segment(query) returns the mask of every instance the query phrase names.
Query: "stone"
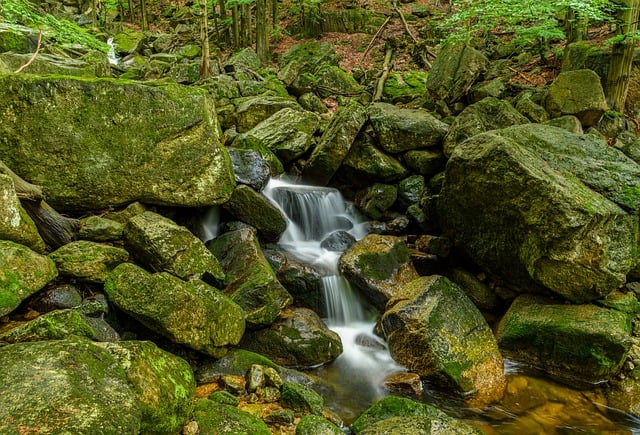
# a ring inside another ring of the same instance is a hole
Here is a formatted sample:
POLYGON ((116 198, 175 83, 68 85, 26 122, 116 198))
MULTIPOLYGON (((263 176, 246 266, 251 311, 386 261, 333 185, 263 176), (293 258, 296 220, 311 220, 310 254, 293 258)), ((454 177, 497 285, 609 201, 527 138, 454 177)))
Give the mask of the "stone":
POLYGON ((488 285, 478 279, 478 277, 470 272, 460 267, 456 267, 448 271, 447 277, 461 288, 473 303, 481 310, 494 310, 500 307, 501 303, 496 292, 491 289, 488 285))
POLYGON ((343 352, 342 343, 339 336, 328 328, 317 314, 308 308, 291 308, 284 310, 272 325, 267 328, 254 331, 248 331, 244 336, 239 346, 267 357, 277 364, 288 367, 306 368, 328 363, 334 360, 343 352))
POLYGON ((83 315, 77 311, 72 309, 64 309, 52 311, 14 328, 1 334, 0 335, 0 341, 13 344, 13 343, 52 340, 60 340, 72 336, 84 337, 90 339, 96 339, 96 333, 83 315))
POLYGON ((176 277, 165 272, 150 274, 138 266, 128 263, 123 263, 114 269, 105 283, 104 290, 110 302, 129 315, 152 330, 177 343, 218 358, 225 354, 228 346, 236 345, 240 341, 245 329, 245 314, 242 308, 216 289, 199 280, 183 281, 176 277))
POLYGON ((447 158, 440 149, 428 149, 426 150, 412 150, 405 153, 404 152, 403 159, 407 167, 417 174, 427 177, 431 177, 444 170, 446 164, 447 158))
POLYGON ((206 434, 240 434, 263 435, 270 435, 271 432, 266 424, 259 418, 247 412, 240 410, 233 406, 217 403, 207 399, 201 399, 196 402, 193 414, 201 433, 206 434))
POLYGON ((382 95, 382 101, 386 103, 397 104, 406 104, 421 97, 427 93, 426 84, 428 73, 423 71, 410 70, 400 72, 392 71, 385 82, 382 95))
POLYGON ((55 262, 60 275, 76 279, 81 282, 96 283, 104 283, 113 268, 129 259, 129 254, 126 250, 112 246, 95 242, 80 240, 62 246, 48 256, 55 262))
POLYGON ((53 261, 46 256, 39 254, 24 246, 10 241, 0 240, 0 277, 0 316, 4 316, 18 307, 23 300, 40 290, 48 283, 57 277, 58 272, 53 261))
POLYGON ((113 39, 114 46, 118 55, 122 56, 139 52, 145 39, 144 33, 135 30, 131 28, 125 28, 123 31, 116 34, 113 39))
POLYGON ((287 86, 292 84, 296 78, 306 73, 315 74, 322 66, 329 65, 338 66, 339 57, 334 50, 332 44, 325 42, 310 41, 312 42, 297 44, 291 47, 282 57, 279 62, 279 77, 287 86))
POLYGON ((580 135, 584 133, 582 125, 579 119, 572 115, 566 115, 547 120, 543 124, 563 129, 571 133, 580 135))
POLYGON ((381 183, 375 183, 368 188, 362 191, 356 193, 355 203, 362 212, 368 217, 375 220, 379 220, 382 219, 386 211, 390 209, 397 199, 397 189, 395 186, 381 183))
POLYGON ((285 382, 282 387, 282 392, 281 403, 283 407, 292 409, 297 415, 306 415, 311 414, 318 415, 322 415, 322 411, 324 406, 324 399, 319 394, 312 390, 296 383, 289 382, 285 382))
POLYGON ((34 310, 43 313, 59 309, 71 308, 78 306, 82 303, 82 296, 78 288, 69 284, 65 284, 41 290, 32 297, 29 302, 29 307, 34 310))
POLYGON ((549 114, 542 106, 533 101, 531 94, 525 91, 520 93, 515 99, 514 104, 515 109, 532 122, 537 123, 542 123, 549 120, 549 114))
POLYGON ((235 114, 237 131, 241 133, 247 132, 282 109, 287 108, 291 108, 295 110, 302 110, 300 106, 295 100, 288 97, 270 96, 253 96, 236 100, 236 110, 235 114))
POLYGON ((0 239, 12 241, 16 243, 24 245, 37 252, 42 254, 45 250, 45 244, 34 222, 24 209, 18 199, 12 179, 7 175, 0 173, 0 239))
MULTIPOLYGON (((58 53, 54 54, 44 53, 40 52, 30 65, 23 72, 35 75, 62 75, 66 76, 90 78, 101 77, 110 77, 110 69, 106 53, 91 51, 87 56, 86 60, 81 57, 71 57, 65 54, 58 53)), ((8 52, 4 53, 0 53, 0 60, 7 68, 9 73, 12 73, 30 61, 33 56, 33 53, 19 53, 8 52)))
POLYGON ((398 183, 397 192, 397 205, 403 210, 414 204, 421 204, 422 198, 426 191, 426 182, 424 177, 420 175, 412 175, 406 178, 405 178, 398 183))
POLYGON ((273 270, 264 256, 256 236, 255 230, 248 228, 243 228, 222 234, 208 244, 208 247, 220 261, 226 276, 224 292, 233 300, 242 307, 246 314, 246 321, 250 327, 257 328, 271 325, 276 319, 282 310, 291 303, 292 297, 277 279, 273 270))
POLYGON ((234 170, 235 178, 237 183, 248 185, 255 190, 259 192, 266 186, 271 174, 271 169, 268 162, 262 156, 259 152, 254 150, 235 147, 229 147, 228 151, 234 170))
POLYGON ((336 65, 323 65, 317 73, 318 80, 315 85, 316 93, 322 98, 326 98, 333 95, 353 95, 358 93, 360 86, 352 76, 336 65))
POLYGON ((232 72, 248 70, 256 71, 262 67, 262 63, 256 52, 251 47, 247 47, 233 54, 226 62, 224 67, 226 72, 232 72))
POLYGON ((296 426, 295 435, 343 435, 344 433, 339 427, 323 417, 315 415, 307 415, 302 417, 296 426))
POLYGON ((367 110, 370 122, 378 138, 381 148, 388 153, 396 154, 411 150, 432 147, 440 145, 448 130, 448 125, 436 118, 424 109, 405 109, 385 103, 372 103, 367 110))
POLYGON ((41 186, 49 204, 57 210, 94 210, 120 206, 138 200, 151 204, 191 207, 220 204, 230 197, 234 184, 232 167, 225 149, 220 145, 214 103, 203 89, 172 84, 153 86, 109 79, 78 79, 70 77, 17 74, 0 77, 0 116, 7 121, 0 126, 0 151, 4 163, 27 181, 41 186))
POLYGON ((553 118, 565 115, 574 115, 580 120, 583 127, 588 127, 597 124, 608 107, 599 77, 594 71, 586 69, 561 72, 550 86, 544 103, 546 109, 553 118))
POLYGON ((394 296, 401 286, 419 277, 411 262, 408 248, 405 242, 399 237, 370 234, 357 242, 344 252, 339 261, 339 271, 354 285, 380 310, 384 310, 388 300, 394 296))
POLYGON ((203 242, 194 235, 186 228, 178 225, 171 220, 151 211, 147 211, 130 219, 124 229, 125 247, 137 261, 153 270, 168 272, 182 279, 201 279, 215 286, 219 285, 224 279, 224 273, 218 260, 206 247, 203 242))
POLYGON ((0 23, 0 53, 9 52, 27 54, 32 53, 35 49, 37 42, 37 36, 34 29, 13 23, 0 23))
POLYGON ((424 377, 428 377, 452 386, 461 394, 468 403, 481 407, 497 401, 502 397, 506 384, 502 357, 491 329, 478 309, 458 286, 443 276, 434 275, 419 278, 406 284, 389 301, 380 321, 381 328, 388 343, 391 355, 397 362, 424 377))
POLYGON ((119 240, 121 240, 123 236, 123 225, 120 223, 113 220, 98 216, 89 216, 84 218, 80 219, 80 226, 78 236, 83 240, 88 240, 96 242, 109 242, 119 240))

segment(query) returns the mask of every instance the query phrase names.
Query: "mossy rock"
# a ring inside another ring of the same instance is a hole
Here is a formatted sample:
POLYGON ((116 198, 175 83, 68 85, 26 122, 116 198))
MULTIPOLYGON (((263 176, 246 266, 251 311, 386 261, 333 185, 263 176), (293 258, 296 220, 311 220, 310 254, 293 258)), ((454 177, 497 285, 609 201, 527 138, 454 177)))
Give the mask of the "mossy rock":
POLYGON ((21 53, 25 54, 30 53, 35 50, 37 38, 36 32, 32 29, 14 24, 10 25, 5 23, 0 23, 0 53, 6 52, 21 53))
POLYGON ((194 417, 202 434, 223 434, 246 435, 270 435, 271 432, 266 424, 260 419, 247 412, 240 410, 235 407, 214 402, 207 399, 201 399, 196 402, 194 413, 194 417))
POLYGON ((235 118, 237 131, 243 133, 248 131, 280 110, 284 108, 292 108, 298 110, 302 109, 296 100, 287 97, 267 96, 253 96, 251 97, 241 98, 234 101, 236 108, 235 118))
POLYGON ((284 54, 279 62, 280 71, 279 76, 286 85, 291 85, 297 77, 305 73, 315 74, 322 66, 329 65, 337 65, 340 57, 334 52, 332 44, 325 42, 319 42, 313 41, 294 45, 284 54))
POLYGON ((123 225, 116 221, 99 216, 89 216, 84 218, 80 219, 80 226, 78 236, 83 240, 87 240, 97 242, 105 242, 121 240, 123 235, 123 225))
POLYGON ((356 94, 359 90, 360 86, 353 77, 339 67, 339 66, 325 65, 317 73, 318 80, 315 86, 316 92, 322 99, 333 95, 351 95, 356 94))
POLYGON ((419 403, 407 398, 392 396, 387 396, 373 404, 358 417, 351 426, 351 430, 356 434, 358 434, 370 426, 376 423, 390 418, 399 417, 411 417, 432 418, 447 421, 452 420, 445 413, 430 405, 419 403))
POLYGON ((385 102, 393 104, 406 104, 413 100, 421 97, 427 93, 426 84, 428 73, 421 71, 404 71, 402 72, 391 72, 384 85, 382 99, 385 102))
POLYGON ((586 69, 561 72, 550 86, 544 104, 546 109, 550 114, 552 118, 567 115, 575 115, 580 121, 584 128, 597 124, 608 107, 600 79, 594 71, 586 69))
POLYGON ((96 283, 104 283, 112 269, 129 259, 129 253, 124 249, 108 245, 95 242, 81 240, 69 243, 59 248, 49 255, 56 265, 61 276, 73 278, 83 282, 96 283))
POLYGON ((11 343, 51 340, 59 340, 67 338, 72 335, 92 339, 96 339, 96 333, 83 315, 75 309, 64 309, 50 312, 6 332, 0 334, 0 341, 11 343))
POLYGON ((292 410, 298 415, 309 415, 307 414, 321 415, 324 405, 324 399, 319 394, 312 390, 296 383, 285 382, 282 387, 281 405, 292 410))
POLYGON ((340 428, 325 418, 317 415, 307 415, 302 417, 296 427, 295 435, 343 435, 344 433, 340 428))
POLYGON ((45 244, 35 224, 29 215, 22 206, 17 196, 12 178, 7 175, 0 173, 0 239, 12 241, 26 246, 39 253, 44 253, 45 249, 45 244))
POLYGON ((356 138, 352 146, 344 160, 338 172, 340 176, 344 177, 355 186, 363 186, 368 185, 372 182, 388 183, 399 180, 407 176, 409 172, 405 166, 396 158, 382 151, 376 147, 374 139, 368 134, 361 133, 356 138))

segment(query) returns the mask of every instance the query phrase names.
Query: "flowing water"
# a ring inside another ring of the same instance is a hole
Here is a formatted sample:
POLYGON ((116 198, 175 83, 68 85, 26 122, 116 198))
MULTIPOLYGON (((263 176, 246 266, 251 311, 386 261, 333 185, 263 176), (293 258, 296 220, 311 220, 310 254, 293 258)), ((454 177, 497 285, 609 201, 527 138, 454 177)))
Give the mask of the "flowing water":
MULTIPOLYGON (((337 232, 346 232, 356 240, 366 236, 367 224, 336 189, 295 184, 273 179, 262 192, 283 210, 290 221, 278 244, 291 256, 303 263, 310 265, 323 274, 324 297, 328 314, 325 321, 329 327, 340 335, 344 349, 342 355, 330 364, 314 369, 314 373, 334 385, 335 391, 324 403, 349 424, 364 410, 379 398, 390 393, 383 388, 383 381, 389 374, 404 370, 391 359, 385 343, 373 333, 377 313, 349 284, 338 272, 338 261, 342 252, 326 249, 324 242, 337 232)), ((505 396, 501 402, 483 410, 467 408, 454 394, 429 383, 424 383, 424 393, 421 400, 473 425, 490 434, 570 434, 574 433, 603 434, 640 434, 640 420, 627 416, 607 407, 603 394, 596 389, 589 391, 579 391, 552 381, 522 365, 505 360, 508 385, 505 396)), ((202 227, 217 229, 220 220, 216 210, 206 216, 210 223, 202 227)), ((218 230, 211 230, 206 237, 214 237, 218 230)))

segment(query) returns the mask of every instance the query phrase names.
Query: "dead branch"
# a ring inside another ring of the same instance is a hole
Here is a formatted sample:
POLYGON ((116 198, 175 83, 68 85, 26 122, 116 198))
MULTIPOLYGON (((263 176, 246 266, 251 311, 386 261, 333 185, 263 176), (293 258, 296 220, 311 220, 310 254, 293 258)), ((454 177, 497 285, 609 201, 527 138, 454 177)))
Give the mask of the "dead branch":
POLYGON ((393 10, 398 14, 403 24, 404 28, 406 32, 411 38, 413 40, 414 44, 418 44, 417 40, 411 31, 405 18, 403 14, 397 6, 395 2, 392 5, 393 10))
POLYGON ((372 47, 375 40, 379 37, 383 30, 391 19, 391 16, 389 16, 380 27, 376 33, 371 40, 363 54, 361 61, 364 61, 368 53, 372 47))
POLYGON ((11 177, 14 184, 15 191, 19 198, 24 199, 28 199, 34 201, 38 201, 44 199, 44 196, 40 186, 35 185, 28 182, 23 179, 15 173, 5 164, 0 160, 0 172, 11 177))
POLYGON ((37 56, 41 46, 41 44, 43 32, 44 31, 40 30, 39 33, 36 50, 35 51, 29 60, 23 65, 15 71, 15 73, 19 73, 23 71, 26 68, 34 61, 37 56))
POLYGON ((517 74, 526 81, 530 83, 535 85, 535 82, 534 82, 529 78, 525 75, 519 71, 509 66, 508 65, 508 69, 517 74))
POLYGON ((371 100, 374 102, 379 101, 382 96, 384 88, 385 83, 388 77, 390 71, 390 67, 393 56, 393 49, 391 46, 387 46, 384 60, 382 73, 377 82, 375 92, 371 100))

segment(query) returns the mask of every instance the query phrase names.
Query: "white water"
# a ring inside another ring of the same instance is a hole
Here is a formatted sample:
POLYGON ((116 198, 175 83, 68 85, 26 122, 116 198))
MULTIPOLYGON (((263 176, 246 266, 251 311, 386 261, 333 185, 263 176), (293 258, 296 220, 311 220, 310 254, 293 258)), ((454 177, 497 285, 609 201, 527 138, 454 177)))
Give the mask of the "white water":
POLYGON ((289 221, 286 231, 280 236, 279 245, 298 261, 309 265, 325 275, 323 279, 324 297, 328 315, 325 321, 328 327, 338 333, 342 341, 344 351, 331 365, 338 383, 346 389, 345 394, 365 396, 365 400, 372 401, 384 395, 383 381, 390 374, 403 369, 392 360, 384 342, 373 334, 375 315, 338 271, 338 263, 341 252, 330 251, 321 246, 323 240, 337 230, 346 231, 358 240, 366 235, 366 223, 352 206, 344 200, 339 191, 329 188, 294 184, 272 179, 262 192, 282 209, 289 221))
POLYGON ((108 61, 110 65, 118 65, 119 61, 119 60, 115 53, 115 46, 113 40, 113 38, 108 38, 107 43, 108 47, 109 45, 109 50, 107 55, 108 57, 108 61))

